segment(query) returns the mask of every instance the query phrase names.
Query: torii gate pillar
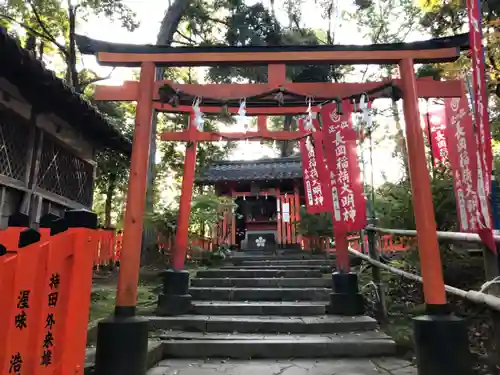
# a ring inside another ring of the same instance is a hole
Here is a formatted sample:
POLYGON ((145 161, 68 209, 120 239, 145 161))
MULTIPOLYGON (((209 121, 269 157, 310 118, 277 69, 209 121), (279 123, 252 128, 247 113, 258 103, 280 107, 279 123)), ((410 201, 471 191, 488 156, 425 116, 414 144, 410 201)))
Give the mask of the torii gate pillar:
POLYGON ((146 375, 149 321, 135 316, 137 299, 144 215, 147 186, 147 177, 152 131, 153 93, 155 78, 155 64, 151 62, 146 62, 141 65, 141 69, 137 101, 136 116, 125 217, 123 243, 120 259, 120 269, 117 288, 115 312, 113 316, 98 323, 98 328, 95 369, 96 375, 120 374, 125 375, 146 375))
POLYGON ((158 315, 179 315, 188 312, 191 307, 191 303, 192 297, 189 293, 189 272, 183 269, 188 246, 189 224, 196 163, 196 157, 197 143, 194 136, 197 131, 194 124, 194 116, 190 113, 188 127, 188 131, 193 140, 186 143, 186 147, 184 163, 184 170, 181 188, 181 193, 177 223, 175 242, 171 259, 171 269, 162 273, 163 283, 163 292, 159 295, 157 311, 158 315))
POLYGON ((399 64, 402 80, 403 101, 413 207, 416 221, 417 237, 426 309, 426 315, 414 318, 414 335, 419 375, 469 375, 472 368, 470 358, 467 329, 464 320, 451 314, 446 299, 442 267, 438 242, 429 173, 426 160, 423 133, 421 129, 413 59, 405 58, 399 64))

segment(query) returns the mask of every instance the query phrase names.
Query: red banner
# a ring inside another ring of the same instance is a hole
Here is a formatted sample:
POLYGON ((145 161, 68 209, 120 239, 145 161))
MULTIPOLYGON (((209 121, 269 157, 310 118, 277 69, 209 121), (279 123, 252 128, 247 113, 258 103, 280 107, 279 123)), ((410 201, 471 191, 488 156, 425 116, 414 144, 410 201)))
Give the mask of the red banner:
POLYGON ((425 125, 425 132, 432 151, 433 161, 434 168, 435 167, 448 164, 448 148, 445 134, 447 126, 447 121, 444 106, 436 107, 430 110, 428 114, 423 116, 425 125))
POLYGON ((495 250, 492 234, 485 230, 481 223, 482 217, 478 188, 478 173, 477 140, 474 131, 472 118, 466 97, 445 100, 446 113, 449 120, 446 133, 446 137, 449 151, 449 160, 454 179, 454 186, 456 201, 457 213, 461 231, 466 232, 478 233, 487 246, 495 250))
MULTIPOLYGON (((302 159, 302 166, 304 186, 305 191, 307 212, 313 214, 324 212, 330 212, 332 207, 331 198, 329 191, 329 181, 328 172, 324 160, 324 155, 322 143, 322 137, 320 133, 314 132, 312 136, 299 140, 302 159)), ((299 118, 299 127, 303 129, 304 120, 299 118)), ((318 120, 313 120, 313 126, 319 128, 318 120)))
POLYGON ((492 233, 492 222, 489 198, 491 193, 492 154, 490 129, 488 113, 488 99, 486 87, 486 83, 484 57, 484 48, 482 42, 482 22, 480 0, 467 0, 467 5, 469 24, 469 36, 471 52, 473 84, 472 94, 473 102, 473 110, 476 128, 477 157, 478 161, 477 182, 477 190, 481 215, 479 219, 479 234, 483 240, 491 250, 496 251, 492 233))
POLYGON ((477 181, 477 176, 476 141, 473 128, 472 119, 466 99, 453 98, 445 100, 446 113, 449 120, 446 133, 447 142, 449 147, 449 156, 450 164, 454 179, 454 186, 456 201, 457 212, 460 225, 460 230, 464 232, 477 232, 478 228, 478 217, 479 213, 478 200, 475 181, 477 181))
POLYGON ((330 175, 330 182, 332 194, 334 229, 343 232, 359 231, 366 226, 366 203, 363 191, 363 185, 360 167, 358 162, 357 145, 357 132, 353 128, 351 116, 352 112, 352 104, 346 101, 343 105, 343 114, 339 115, 336 111, 336 105, 332 103, 325 105, 321 110, 321 115, 327 164, 330 175))

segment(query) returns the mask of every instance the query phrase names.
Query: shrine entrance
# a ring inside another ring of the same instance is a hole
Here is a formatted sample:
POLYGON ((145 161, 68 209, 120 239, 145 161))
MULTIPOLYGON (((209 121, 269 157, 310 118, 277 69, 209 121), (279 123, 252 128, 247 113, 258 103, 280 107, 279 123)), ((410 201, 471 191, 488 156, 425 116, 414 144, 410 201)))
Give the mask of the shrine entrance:
MULTIPOLYGON (((175 316, 190 310, 189 273, 183 269, 188 242, 188 226, 195 168, 197 142, 233 140, 302 140, 307 154, 320 142, 324 143, 330 179, 327 192, 322 197, 331 200, 329 208, 333 215, 336 256, 336 271, 332 275, 333 291, 329 308, 329 314, 352 315, 363 314, 363 301, 357 285, 357 275, 350 272, 347 238, 348 231, 357 230, 367 222, 361 213, 365 203, 357 201, 358 215, 353 206, 346 212, 346 204, 352 204, 351 186, 339 176, 355 167, 357 160, 352 158, 355 154, 356 136, 347 115, 356 110, 351 104, 386 97, 403 100, 412 193, 418 234, 418 241, 428 316, 420 322, 418 327, 428 335, 442 334, 443 330, 462 329, 446 318, 448 314, 424 144, 417 101, 419 97, 461 97, 464 92, 462 81, 436 81, 415 78, 414 64, 455 61, 459 56, 461 47, 467 45, 467 34, 421 42, 386 45, 352 46, 221 47, 177 48, 157 46, 120 45, 78 37, 77 42, 81 52, 95 54, 102 65, 139 67, 141 71, 139 82, 128 82, 118 87, 97 86, 96 100, 137 101, 136 121, 125 220, 121 263, 114 318, 100 324, 100 337, 119 333, 121 340, 107 340, 97 344, 96 370, 99 375, 115 373, 119 368, 142 366, 137 362, 145 361, 145 355, 126 357, 123 353, 144 353, 147 347, 147 324, 135 317, 144 209, 153 110, 190 114, 189 126, 183 131, 161 133, 161 141, 186 142, 185 164, 172 269, 164 272, 164 288, 158 304, 175 316), (286 80, 286 65, 305 64, 399 64, 401 79, 366 83, 291 83, 286 80), (156 66, 189 66, 244 65, 268 65, 268 82, 259 84, 194 85, 155 80, 156 66), (218 113, 223 109, 232 114, 258 116, 258 131, 235 133, 208 132, 203 130, 203 114, 218 113), (304 125, 297 131, 268 131, 266 124, 266 115, 305 115, 304 125), (312 113, 321 113, 321 124, 312 122, 312 113), (434 321, 439 321, 440 329, 433 329, 434 321), (108 358, 120 358, 120 364, 113 362, 108 358), (343 225, 351 219, 356 225, 343 225)), ((274 197, 281 202, 282 216, 285 204, 280 193, 274 190, 274 197)), ((425 348, 433 338, 426 336, 425 340, 416 344, 425 348)), ((309 160, 310 171, 318 172, 309 160)), ((450 348, 458 344, 450 341, 450 348)), ((421 355, 432 354, 424 350, 421 355)))

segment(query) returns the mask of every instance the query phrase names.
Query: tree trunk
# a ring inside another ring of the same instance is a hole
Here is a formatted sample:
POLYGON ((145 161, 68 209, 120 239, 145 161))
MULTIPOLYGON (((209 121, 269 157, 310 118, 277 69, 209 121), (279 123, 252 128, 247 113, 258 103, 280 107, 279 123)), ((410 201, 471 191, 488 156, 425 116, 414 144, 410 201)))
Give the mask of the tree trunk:
POLYGON ((407 153, 405 137, 401 125, 401 121, 397 105, 397 102, 393 99, 391 104, 391 108, 396 127, 396 135, 395 139, 396 143, 396 152, 401 156, 403 163, 406 176, 406 179, 409 179, 409 172, 408 153, 407 153))
POLYGON ((77 68, 76 65, 76 51, 75 40, 76 20, 75 9, 69 1, 68 15, 69 23, 69 29, 68 33, 69 45, 67 60, 67 64, 68 74, 70 80, 68 81, 77 93, 80 93, 80 88, 77 68))
MULTIPOLYGON (((281 147, 280 156, 283 157, 287 157, 292 155, 293 153, 294 142, 292 141, 284 141, 281 143, 281 147)), ((289 116, 285 116, 283 128, 284 131, 292 131, 293 116, 287 115, 289 116)))
POLYGON ((173 42, 173 37, 177 29, 183 14, 186 11, 192 0, 175 0, 169 7, 161 23, 160 29, 157 38, 157 45, 169 45, 173 42))
POLYGON ((109 179, 108 187, 106 193, 105 205, 104 218, 104 227, 106 228, 110 228, 111 226, 111 220, 112 204, 114 196, 115 188, 116 184, 115 183, 115 176, 110 176, 110 181, 109 179))

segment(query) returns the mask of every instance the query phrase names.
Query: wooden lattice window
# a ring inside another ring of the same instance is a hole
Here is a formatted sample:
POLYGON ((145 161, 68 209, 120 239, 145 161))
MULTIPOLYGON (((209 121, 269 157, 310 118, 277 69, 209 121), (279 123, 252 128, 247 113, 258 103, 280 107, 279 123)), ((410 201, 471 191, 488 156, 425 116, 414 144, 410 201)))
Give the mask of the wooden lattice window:
POLYGON ((26 149, 27 137, 30 132, 29 123, 22 118, 0 108, 0 174, 7 176, 20 181, 24 181, 28 154, 26 149))
POLYGON ((69 151, 57 143, 57 141, 45 133, 43 142, 37 186, 48 191, 79 203, 85 206, 91 206, 92 202, 93 174, 93 166, 89 163, 74 155, 69 151))

